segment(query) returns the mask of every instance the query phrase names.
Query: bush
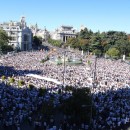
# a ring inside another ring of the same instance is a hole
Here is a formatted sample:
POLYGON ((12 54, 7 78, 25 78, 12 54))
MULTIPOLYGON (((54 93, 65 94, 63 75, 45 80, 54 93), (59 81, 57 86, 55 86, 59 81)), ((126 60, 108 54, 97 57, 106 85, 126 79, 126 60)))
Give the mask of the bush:
POLYGON ((34 87, 35 89, 35 87, 33 84, 29 84, 28 87, 31 91, 34 87))
POLYGON ((128 55, 130 58, 130 53, 128 55))
POLYGON ((46 61, 43 59, 42 58, 41 63, 44 63, 46 61))
POLYGON ((65 89, 65 91, 72 91, 73 89, 73 87, 71 86, 66 86, 65 89))
POLYGON ((125 60, 130 60, 130 56, 125 58, 127 59, 125 60))
POLYGON ((18 82, 18 86, 22 86, 26 83, 24 81, 20 80, 18 82))
POLYGON ((10 52, 14 50, 12 46, 8 45, 3 45, 2 48, 2 52, 6 54, 8 52, 10 52))
POLYGON ((45 88, 40 88, 39 91, 39 96, 44 96, 47 91, 45 88))
POLYGON ((102 52, 100 51, 102 50, 96 49, 93 51, 93 55, 94 54, 97 56, 101 56, 102 52))
POLYGON ((3 81, 7 78, 3 75, 2 77, 1 77, 3 81))
POLYGON ((49 59, 48 55, 46 58, 41 60, 41 63, 43 63, 49 60, 49 59))
POLYGON ((10 79, 9 77, 9 82, 12 83, 16 82, 15 81, 15 80, 12 76, 10 79))
POLYGON ((112 58, 116 60, 120 59, 119 58, 119 56, 113 56, 112 58))

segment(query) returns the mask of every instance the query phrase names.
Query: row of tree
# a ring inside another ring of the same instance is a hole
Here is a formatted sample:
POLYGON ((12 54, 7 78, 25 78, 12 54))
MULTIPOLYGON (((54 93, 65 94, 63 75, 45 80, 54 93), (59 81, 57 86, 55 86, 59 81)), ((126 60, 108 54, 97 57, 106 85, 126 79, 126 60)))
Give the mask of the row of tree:
POLYGON ((77 49, 82 50, 92 52, 96 54, 97 55, 101 55, 106 53, 107 54, 111 56, 120 56, 124 54, 128 56, 130 55, 130 35, 129 35, 124 32, 115 31, 101 32, 103 33, 97 32, 95 33, 90 30, 89 31, 86 27, 85 29, 80 31, 77 35, 77 38, 69 38, 66 43, 65 46, 69 46, 73 48, 79 48, 77 49))
POLYGON ((49 38, 48 41, 50 44, 55 45, 53 46, 61 47, 62 43, 61 45, 62 42, 60 40, 56 40, 49 38))
MULTIPOLYGON (((98 32, 94 33, 94 32, 85 28, 85 29, 80 31, 77 35, 77 38, 69 38, 66 43, 65 46, 69 46, 73 48, 77 48, 80 50, 82 50, 92 52, 96 54, 97 55, 101 55, 106 53, 107 54, 112 57, 113 56, 118 56, 118 57, 123 55, 124 53, 126 56, 130 56, 130 35, 125 33, 125 32, 114 31, 102 32, 103 33, 98 32)), ((8 44, 11 39, 11 37, 9 37, 5 31, 1 30, 0 31, 0 53, 11 51, 13 51, 13 47, 9 45, 8 44)), ((34 45, 36 46, 40 46, 42 43, 42 39, 43 38, 34 36, 33 41, 34 45)), ((55 46, 61 47, 62 46, 61 41, 57 40, 55 40, 49 39, 48 42, 55 46)))

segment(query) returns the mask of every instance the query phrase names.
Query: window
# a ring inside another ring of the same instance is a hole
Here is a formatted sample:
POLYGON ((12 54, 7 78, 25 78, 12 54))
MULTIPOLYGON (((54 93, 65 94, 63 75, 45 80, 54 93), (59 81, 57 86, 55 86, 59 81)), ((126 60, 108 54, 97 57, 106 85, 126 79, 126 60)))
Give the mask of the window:
POLYGON ((16 37, 11 37, 11 41, 16 41, 17 40, 16 37))
POLYGON ((10 33, 11 35, 15 35, 16 33, 12 31, 10 31, 10 33))
POLYGON ((26 34, 24 34, 24 41, 28 41, 28 35, 26 34))

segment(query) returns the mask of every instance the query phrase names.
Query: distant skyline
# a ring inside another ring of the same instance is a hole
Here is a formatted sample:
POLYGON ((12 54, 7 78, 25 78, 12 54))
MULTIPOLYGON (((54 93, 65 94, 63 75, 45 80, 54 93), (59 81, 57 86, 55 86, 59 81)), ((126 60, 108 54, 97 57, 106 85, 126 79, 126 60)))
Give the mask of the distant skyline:
POLYGON ((46 27, 49 31, 53 31, 57 28, 62 25, 72 25, 74 28, 79 30, 81 25, 83 25, 89 29, 90 29, 95 32, 100 30, 100 32, 113 30, 116 31, 123 31, 127 33, 130 33, 130 0, 20 0, 1 0, 0 23, 5 22, 7 22, 11 20, 14 21, 19 21, 21 16, 26 16, 26 20, 28 27, 30 24, 34 25, 37 23, 39 28, 43 28, 46 27))

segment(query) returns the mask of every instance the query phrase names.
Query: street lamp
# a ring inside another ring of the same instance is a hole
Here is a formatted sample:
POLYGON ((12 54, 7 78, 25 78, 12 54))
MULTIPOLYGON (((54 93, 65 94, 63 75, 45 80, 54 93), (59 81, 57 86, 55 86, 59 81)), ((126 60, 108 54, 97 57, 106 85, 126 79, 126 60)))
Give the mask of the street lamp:
POLYGON ((63 57, 64 55, 63 60, 63 66, 64 64, 63 73, 63 85, 65 89, 65 78, 66 66, 66 58, 65 60, 66 56, 66 52, 70 52, 69 51, 65 51, 64 49, 64 53, 63 57))
POLYGON ((94 82, 95 82, 97 78, 96 74, 97 64, 97 56, 95 56, 95 65, 94 69, 95 67, 94 72, 94 82))
POLYGON ((63 57, 64 55, 63 59, 64 57, 63 62, 64 60, 63 64, 64 66, 63 75, 63 85, 65 89, 65 68, 66 70, 65 65, 66 65, 65 62, 65 56, 66 52, 64 50, 64 54, 63 57))

